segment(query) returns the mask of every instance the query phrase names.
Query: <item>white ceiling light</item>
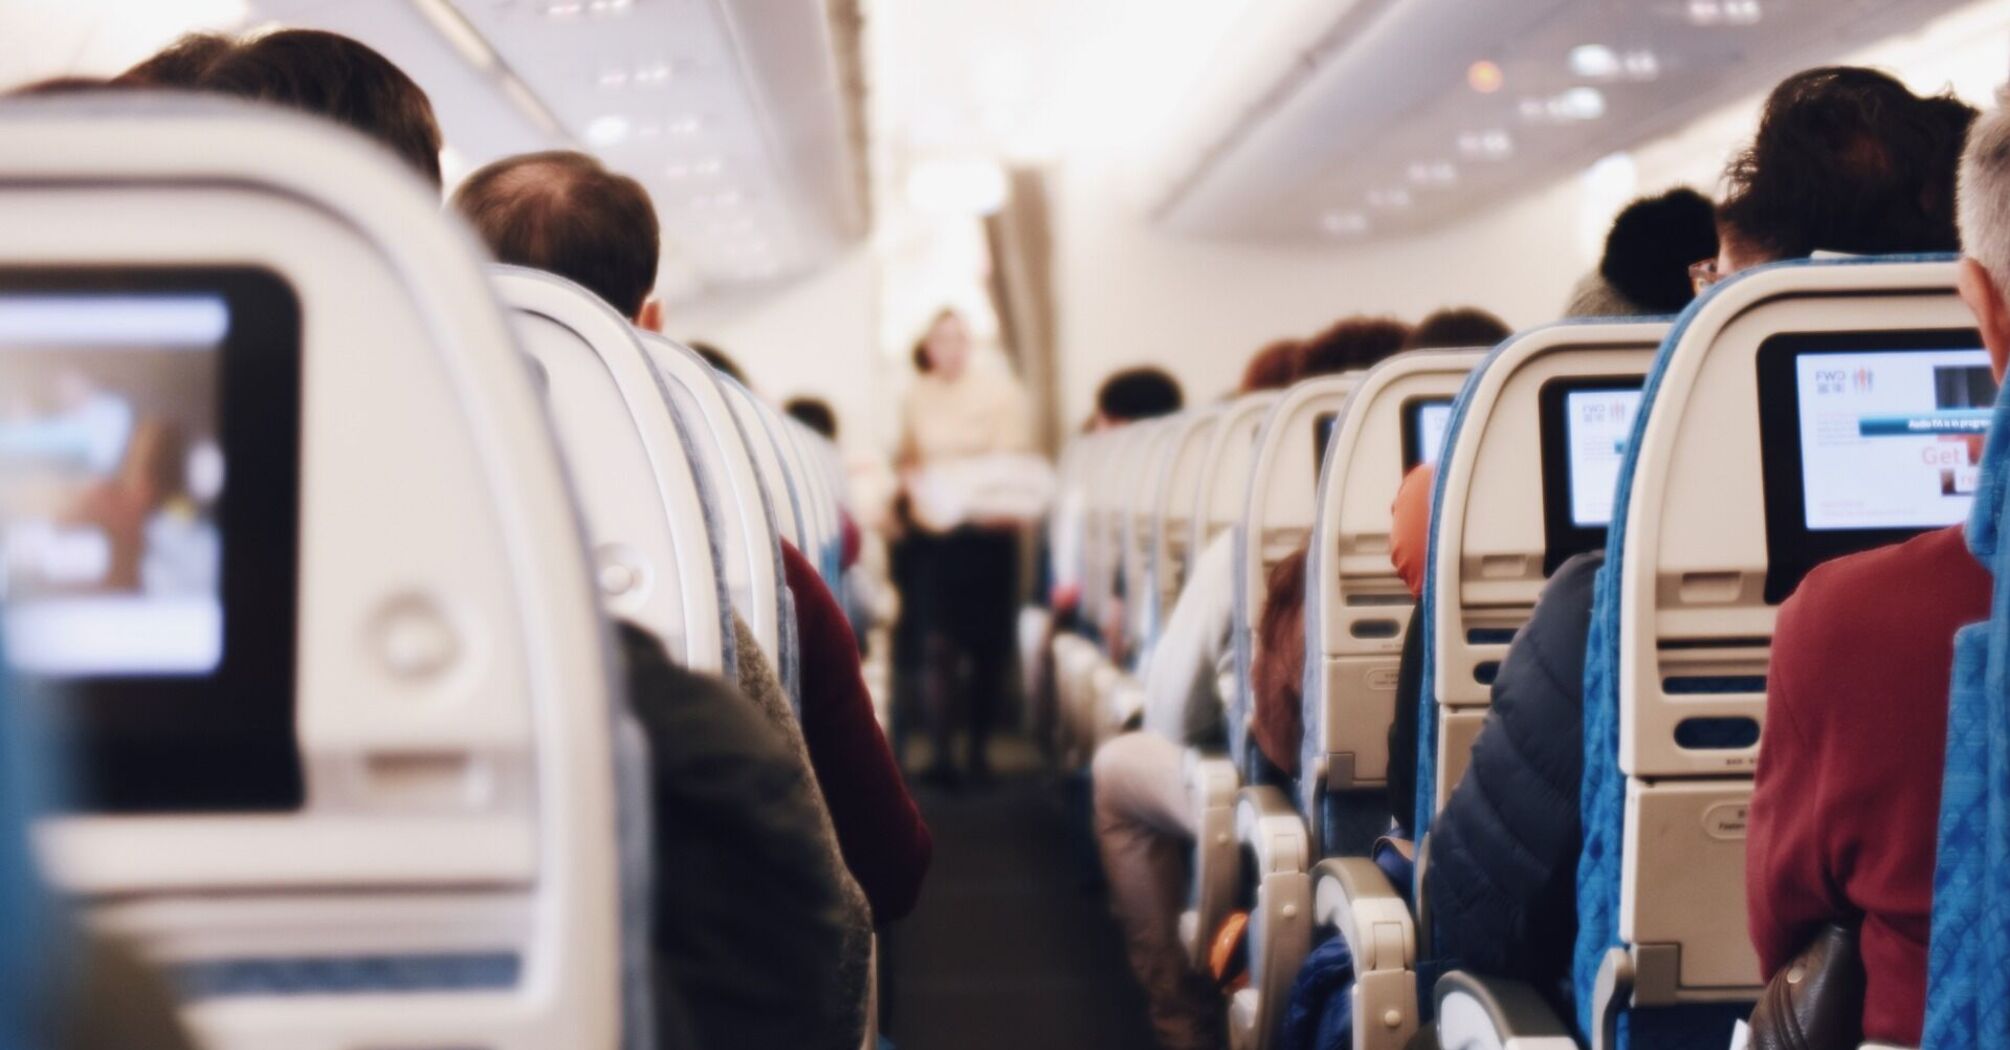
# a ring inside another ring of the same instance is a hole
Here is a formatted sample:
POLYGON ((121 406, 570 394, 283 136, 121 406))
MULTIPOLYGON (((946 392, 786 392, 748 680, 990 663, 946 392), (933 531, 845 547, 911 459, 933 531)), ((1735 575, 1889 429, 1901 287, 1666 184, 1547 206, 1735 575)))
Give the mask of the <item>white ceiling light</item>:
POLYGON ((585 10, 585 4, 579 0, 554 0, 545 6, 545 13, 548 17, 556 19, 567 19, 579 17, 585 10))
POLYGON ((1367 198, 1371 207, 1383 210, 1397 210, 1409 207, 1413 201, 1412 195, 1406 188, 1398 188, 1370 191, 1367 198))
POLYGON ((1330 234, 1338 236, 1356 236, 1366 233, 1370 227, 1370 221, 1363 212, 1352 210, 1337 210, 1325 213, 1320 220, 1321 228, 1330 234))
POLYGON ((1565 91, 1550 101, 1550 113, 1559 120, 1587 121, 1599 119, 1606 113, 1606 100, 1602 92, 1593 87, 1579 86, 1565 91))
POLYGON ((910 171, 906 183, 906 192, 910 204, 924 213, 967 215, 990 215, 1002 207, 1007 195, 1007 180, 1003 169, 992 160, 974 159, 939 159, 919 163, 910 171))
POLYGON ((616 145, 626 140, 631 130, 630 121, 625 117, 615 113, 598 117, 589 122, 584 128, 583 137, 588 144, 595 147, 607 147, 616 145))
POLYGON ((1688 20, 1696 26, 1716 26, 1720 25, 1743 26, 1756 24, 1762 20, 1763 14, 1760 0, 1689 0, 1687 7, 1688 20))
POLYGON ((1659 76, 1660 68, 1658 58, 1653 51, 1641 49, 1626 52, 1620 60, 1624 74, 1628 79, 1639 81, 1652 80, 1659 76))
POLYGON ((1457 147, 1461 155, 1472 160, 1500 161, 1510 158, 1514 150, 1513 138, 1505 129, 1487 129, 1460 133, 1457 140, 1457 147))
POLYGON ((1448 161, 1415 162, 1408 166, 1407 172, 1409 180, 1415 185, 1427 187, 1445 187, 1455 184, 1458 179, 1458 173, 1455 165, 1448 161))
POLYGON ((701 119, 693 114, 672 118, 665 127, 667 131, 674 135, 693 135, 700 131, 703 125, 701 119))
POLYGON ((1609 47, 1599 44, 1587 44, 1575 47, 1568 54, 1568 64, 1571 72, 1577 76, 1589 79, 1609 79, 1617 76, 1621 69, 1620 56, 1609 47))

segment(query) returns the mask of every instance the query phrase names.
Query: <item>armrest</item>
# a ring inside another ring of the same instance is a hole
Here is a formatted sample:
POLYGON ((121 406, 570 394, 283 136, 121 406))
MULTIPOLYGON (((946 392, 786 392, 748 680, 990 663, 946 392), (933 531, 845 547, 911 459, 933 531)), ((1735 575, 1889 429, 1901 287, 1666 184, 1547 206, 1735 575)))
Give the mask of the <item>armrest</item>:
POLYGON ((1321 861, 1314 869, 1314 918, 1320 925, 1333 925, 1348 945, 1357 973, 1413 968, 1416 956, 1415 926, 1406 901, 1389 882, 1384 872, 1369 858, 1334 858, 1321 861))
POLYGON ((1441 977, 1434 988, 1440 1046, 1514 1046, 1518 1050, 1577 1050, 1578 1044, 1571 1029, 1529 984, 1511 979, 1487 977, 1463 971, 1452 971, 1441 977))
POLYGON ((1283 792, 1273 785, 1251 785, 1242 789, 1237 796, 1235 822, 1237 840, 1255 854, 1257 878, 1280 872, 1305 872, 1311 859, 1309 832, 1302 816, 1283 792))
POLYGON ((1314 914, 1317 922, 1334 924, 1349 950, 1355 968, 1352 1046, 1357 1050, 1397 1050, 1408 1045, 1420 1025, 1414 964, 1416 937, 1407 904, 1374 861, 1364 858, 1338 858, 1321 861, 1314 869, 1314 914))
POLYGON ((1190 748, 1183 755, 1184 780, 1198 813, 1213 808, 1227 809, 1232 805, 1241 781, 1233 762, 1223 755, 1206 753, 1190 748))

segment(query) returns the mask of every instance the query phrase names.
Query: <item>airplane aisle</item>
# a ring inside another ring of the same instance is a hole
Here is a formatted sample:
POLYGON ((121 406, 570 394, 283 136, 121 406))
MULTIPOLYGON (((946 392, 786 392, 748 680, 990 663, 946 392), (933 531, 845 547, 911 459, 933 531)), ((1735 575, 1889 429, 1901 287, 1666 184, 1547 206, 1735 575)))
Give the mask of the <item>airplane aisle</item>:
POLYGON ((1030 1046, 1058 1050, 1149 1050, 1153 1046, 1141 991, 1129 976, 1120 935, 1098 890, 1087 888, 1070 796, 1039 767, 1026 740, 1014 737, 993 742, 999 773, 995 786, 955 793, 919 786, 916 794, 936 838, 933 866, 919 906, 895 931, 892 963, 897 989, 890 1035, 901 1050, 1021 1050, 1030 1046))

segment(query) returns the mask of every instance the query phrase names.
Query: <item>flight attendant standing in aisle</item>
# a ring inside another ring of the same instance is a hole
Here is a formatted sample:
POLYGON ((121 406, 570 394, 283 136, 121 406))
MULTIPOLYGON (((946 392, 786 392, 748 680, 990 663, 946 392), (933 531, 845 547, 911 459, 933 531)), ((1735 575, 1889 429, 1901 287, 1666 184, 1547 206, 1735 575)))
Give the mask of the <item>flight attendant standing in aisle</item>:
POLYGON ((1029 405, 1022 387, 1001 359, 975 354, 968 325, 959 313, 946 309, 937 314, 914 349, 913 362, 919 374, 905 401, 898 461, 904 492, 906 534, 901 561, 904 632, 919 647, 920 701, 934 747, 927 780, 946 787, 962 780, 952 755, 957 722, 968 723, 968 773, 979 782, 990 776, 986 744, 1013 655, 1018 541, 1015 522, 972 504, 968 488, 987 461, 1030 451, 1029 405), (967 660, 969 678, 960 690, 957 678, 967 660))

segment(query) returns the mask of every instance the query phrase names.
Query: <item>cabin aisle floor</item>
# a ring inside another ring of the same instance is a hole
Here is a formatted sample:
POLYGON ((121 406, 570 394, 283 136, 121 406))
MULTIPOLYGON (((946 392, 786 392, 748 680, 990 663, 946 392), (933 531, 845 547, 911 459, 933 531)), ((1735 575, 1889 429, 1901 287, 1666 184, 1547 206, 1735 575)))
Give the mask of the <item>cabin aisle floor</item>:
POLYGON ((1042 772, 1031 745, 1018 737, 994 742, 999 773, 992 786, 948 792, 916 784, 916 796, 934 833, 934 863, 916 912, 895 928, 890 964, 897 979, 891 1036, 899 1050, 1150 1050, 1153 1044, 1141 991, 1129 974, 1119 933, 1100 889, 1089 887, 1090 870, 1075 808, 1080 792, 1042 772))

